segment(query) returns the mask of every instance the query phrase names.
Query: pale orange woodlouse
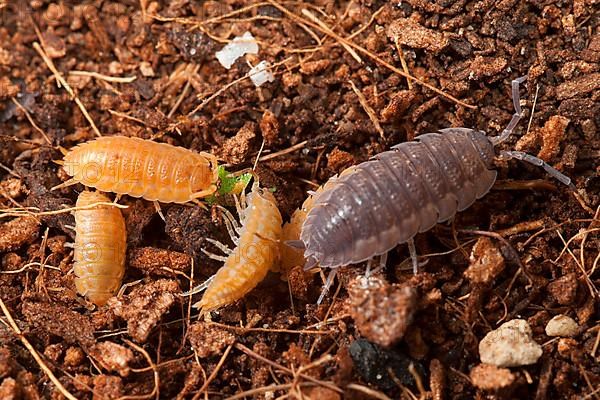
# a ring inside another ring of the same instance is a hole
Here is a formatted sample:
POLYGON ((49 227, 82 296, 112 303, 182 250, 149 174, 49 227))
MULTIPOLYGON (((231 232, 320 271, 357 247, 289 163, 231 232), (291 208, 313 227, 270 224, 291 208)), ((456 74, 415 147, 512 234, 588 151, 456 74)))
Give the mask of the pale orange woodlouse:
POLYGON ((218 178, 217 163, 216 157, 208 153, 197 153, 184 148, 137 138, 121 136, 106 136, 81 144, 65 152, 63 161, 59 163, 72 178, 52 189, 65 187, 78 183, 103 191, 143 198, 147 200, 168 203, 184 203, 208 196, 216 191, 218 178))
POLYGON ((126 239, 126 231, 125 222, 120 210, 116 207, 108 205, 100 205, 87 209, 80 208, 103 202, 111 203, 110 199, 103 194, 96 192, 84 191, 79 196, 76 203, 75 220, 75 228, 74 259, 75 285, 79 293, 98 306, 103 305, 120 288, 125 269, 126 239))
POLYGON ((203 284, 193 289, 188 295, 207 289, 200 301, 194 304, 195 308, 200 308, 202 313, 211 311, 240 299, 258 285, 264 278, 269 270, 273 270, 279 257, 279 241, 281 236, 282 218, 272 193, 259 187, 258 183, 254 183, 250 193, 241 202, 246 204, 244 209, 238 208, 241 226, 237 222, 228 210, 223 209, 225 220, 230 236, 236 247, 232 250, 225 245, 214 240, 208 240, 228 255, 226 257, 213 254, 203 250, 210 257, 225 263, 214 276, 210 278, 203 284))

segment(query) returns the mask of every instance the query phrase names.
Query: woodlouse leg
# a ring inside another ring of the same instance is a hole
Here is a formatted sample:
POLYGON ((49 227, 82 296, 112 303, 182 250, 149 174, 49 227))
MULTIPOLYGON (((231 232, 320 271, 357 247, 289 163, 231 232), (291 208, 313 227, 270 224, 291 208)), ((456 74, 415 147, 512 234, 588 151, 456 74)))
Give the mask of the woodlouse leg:
POLYGON ((337 269, 332 269, 329 273, 324 286, 320 295, 317 301, 317 305, 320 305, 325 296, 329 290, 332 284, 337 273, 337 269))
POLYGON ((191 201, 196 205, 203 209, 204 210, 208 210, 208 208, 204 203, 197 199, 192 199, 191 201))
POLYGON ((64 226, 64 227, 73 231, 77 230, 76 229, 75 226, 66 224, 62 226, 64 226))
MULTIPOLYGON (((234 199, 235 203, 236 211, 239 217, 240 221, 240 222, 243 226, 244 223, 244 214, 242 206, 240 202, 240 201, 236 195, 234 195, 234 199)), ((246 204, 245 194, 243 192, 242 194, 243 198, 242 199, 243 203, 246 204)), ((236 222, 236 229, 237 227, 237 220, 236 222)))
POLYGON ((502 157, 503 156, 520 160, 542 168, 551 176, 573 189, 575 189, 575 187, 572 183, 570 178, 554 168, 541 159, 532 155, 523 152, 517 151, 503 151, 500 153, 502 157))
POLYGON ((239 245, 239 235, 241 228, 237 223, 237 222, 231 213, 227 210, 221 207, 223 212, 224 221, 229 235, 232 241, 235 245, 239 245))
POLYGON ((219 205, 218 207, 222 212, 225 218, 229 220, 231 222, 232 226, 236 228, 240 227, 240 226, 235 218, 231 212, 224 207, 219 205))
POLYGON ((412 260, 413 272, 416 275, 418 272, 418 266, 419 266, 417 254, 413 238, 412 238, 407 241, 407 242, 411 259, 412 260))
POLYGON ((371 275, 371 270, 372 264, 374 260, 373 258, 372 258, 367 261, 367 265, 365 273, 365 277, 368 279, 371 275))
POLYGON ((512 81, 512 98, 515 111, 509 123, 499 136, 494 137, 490 138, 491 142, 495 145, 499 144, 507 140, 519 122, 522 116, 522 111, 520 103, 519 85, 527 79, 527 76, 522 76, 512 81))
POLYGON ((198 192, 193 193, 190 200, 202 198, 209 196, 216 192, 217 188, 217 186, 212 184, 209 188, 198 192))
POLYGON ((75 248, 75 244, 74 243, 66 242, 63 245, 63 247, 73 249, 75 248))
POLYGON ((227 261, 227 257, 218 255, 208 251, 203 248, 202 247, 201 251, 210 258, 216 260, 216 261, 225 262, 227 261))
POLYGON ((206 242, 207 241, 215 246, 224 253, 229 255, 233 253, 233 250, 226 245, 217 240, 209 238, 206 238, 206 242))
POLYGON ((122 196, 122 194, 116 194, 113 203, 115 203, 115 204, 119 202, 122 196))
POLYGON ((201 292, 207 289, 210 284, 211 284, 215 277, 215 275, 209 277, 206 281, 199 285, 193 288, 189 291, 182 293, 181 296, 184 297, 190 296, 201 292))
POLYGON ((52 191, 63 188, 68 187, 74 185, 78 183, 79 182, 72 178, 60 184, 55 186, 50 189, 52 191))
MULTIPOLYGON (((374 275, 378 273, 385 268, 385 267, 387 263, 388 251, 380 256, 379 262, 379 266, 372 271, 371 270, 371 275, 374 275)), ((367 278, 369 277, 367 274, 367 278)))
POLYGON ((166 222, 166 220, 162 212, 160 205, 158 201, 154 201, 153 203, 156 211, 158 213, 162 220, 166 222))

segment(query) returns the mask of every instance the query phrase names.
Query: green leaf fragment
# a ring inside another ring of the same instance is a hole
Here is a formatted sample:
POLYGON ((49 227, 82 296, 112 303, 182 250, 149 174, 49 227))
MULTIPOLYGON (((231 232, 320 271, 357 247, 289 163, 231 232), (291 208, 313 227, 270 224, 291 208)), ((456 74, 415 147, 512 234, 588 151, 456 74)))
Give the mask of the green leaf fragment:
POLYGON ((218 169, 219 183, 219 187, 216 193, 206 198, 207 203, 211 205, 218 202, 218 197, 228 195, 236 195, 242 193, 248 185, 252 178, 252 174, 247 173, 236 176, 226 170, 223 166, 219 166, 218 169))

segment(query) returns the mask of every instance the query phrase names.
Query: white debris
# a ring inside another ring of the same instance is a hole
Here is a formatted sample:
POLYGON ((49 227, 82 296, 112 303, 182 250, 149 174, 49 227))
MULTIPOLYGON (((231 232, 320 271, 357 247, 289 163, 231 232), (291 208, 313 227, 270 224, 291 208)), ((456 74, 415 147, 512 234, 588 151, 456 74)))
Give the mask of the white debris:
POLYGON ((140 71, 144 77, 154 77, 155 74, 151 65, 151 64, 145 61, 144 61, 139 64, 140 71))
POLYGON ((260 87, 267 82, 273 82, 275 78, 273 74, 270 69, 270 63, 266 61, 262 61, 252 68, 249 72, 250 78, 256 87, 260 87))
POLYGON ((479 350, 481 362, 483 363, 495 365, 499 367, 513 367, 525 365, 535 364, 541 356, 543 352, 542 347, 532 339, 532 331, 527 321, 520 319, 515 319, 501 325, 498 329, 490 332, 483 338, 479 344, 479 350))
POLYGON ((250 32, 247 31, 241 36, 236 37, 219 51, 216 52, 216 57, 221 64, 227 69, 230 69, 237 59, 247 54, 258 54, 259 50, 258 44, 250 32))
POLYGON ((548 336, 571 337, 577 335, 579 330, 579 326, 576 321, 569 317, 565 315, 559 314, 552 318, 545 327, 545 331, 548 336))

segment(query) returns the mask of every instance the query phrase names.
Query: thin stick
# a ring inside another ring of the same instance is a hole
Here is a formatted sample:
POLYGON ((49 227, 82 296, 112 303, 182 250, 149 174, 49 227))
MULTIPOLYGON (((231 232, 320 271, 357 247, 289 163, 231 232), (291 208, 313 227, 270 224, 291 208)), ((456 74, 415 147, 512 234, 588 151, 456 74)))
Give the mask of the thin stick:
POLYGON ((20 208, 15 208, 3 210, 0 210, 0 218, 7 216, 42 216, 57 215, 74 211, 81 210, 85 210, 94 208, 98 206, 110 206, 122 209, 126 209, 130 207, 126 205, 121 205, 116 203, 110 202, 98 202, 84 206, 71 207, 59 210, 49 211, 45 211, 33 212, 29 210, 40 210, 36 207, 28 207, 24 209, 20 208))
POLYGON ((538 83, 536 86, 536 90, 532 106, 532 109, 527 128, 525 135, 525 136, 529 133, 534 115, 536 105, 538 97, 538 93, 540 88, 540 86, 538 83))
POLYGON ((110 109, 108 109, 108 112, 113 115, 126 119, 134 121, 141 124, 145 126, 147 126, 147 123, 144 121, 135 117, 133 117, 125 113, 110 109))
POLYGON ((386 139, 385 138, 384 132, 378 120, 375 112, 368 102, 364 95, 356 86, 352 80, 349 80, 350 85, 357 96, 361 105, 363 107, 369 118, 375 127, 379 134, 382 139, 386 139))
POLYGON ((69 75, 82 76, 86 76, 91 77, 109 82, 118 83, 130 83, 136 80, 137 78, 136 76, 120 77, 106 75, 96 72, 79 70, 69 71, 69 75))
POLYGON ((392 400, 391 398, 380 392, 361 385, 355 383, 351 383, 346 386, 347 389, 350 389, 361 392, 375 398, 382 400, 392 400))
POLYGON ((321 335, 332 334, 332 331, 312 330, 299 330, 281 329, 259 328, 249 328, 233 326, 228 325, 211 321, 208 324, 220 327, 226 329, 232 330, 239 334, 242 334, 254 332, 280 333, 295 334, 308 334, 321 335))
POLYGON ((471 109, 477 109, 477 107, 466 103, 419 79, 408 74, 387 62, 373 53, 358 45, 353 42, 342 37, 331 31, 324 31, 318 24, 301 17, 293 13, 283 6, 272 0, 267 0, 272 6, 278 9, 295 21, 297 22, 301 22, 317 29, 340 42, 344 43, 394 72, 421 85, 450 100, 458 104, 471 109))
POLYGON ((138 395, 122 396, 117 400, 141 400, 150 398, 157 394, 159 389, 160 383, 160 379, 157 366, 152 360, 146 350, 127 339, 122 340, 137 351, 141 353, 146 359, 153 371, 154 381, 154 387, 151 393, 144 395, 138 395))
MULTIPOLYGON (((261 387, 252 389, 242 392, 236 394, 230 397, 228 397, 224 400, 235 400, 244 398, 248 397, 255 398, 251 396, 267 392, 273 392, 279 390, 283 390, 288 389, 292 387, 292 383, 286 383, 284 384, 278 384, 261 387)), ((304 382, 299 384, 296 386, 307 387, 312 387, 316 386, 314 383, 304 382)))
MULTIPOLYGON (((408 66, 405 60, 403 52, 396 36, 394 39, 395 46, 399 56, 401 64, 403 69, 406 74, 409 74, 408 66)), ((412 82, 407 77, 407 81, 408 89, 412 91, 412 82)))
MULTIPOLYGON (((302 9, 302 13, 309 18, 315 21, 323 31, 325 33, 332 37, 335 35, 334 31, 330 28, 323 22, 316 17, 313 13, 306 9, 302 9)), ((360 64, 364 63, 363 62, 359 55, 349 45, 345 43, 340 41, 340 43, 349 54, 360 64)))
POLYGON ((22 333, 2 299, 0 297, 0 306, 12 329, 19 338, 23 344, 31 354, 39 366, 61 393, 65 397, 70 400, 76 400, 78 399, 67 390, 43 361, 39 354, 22 333))
MULTIPOLYGON (((204 100, 198 106, 188 113, 188 117, 192 115, 203 109, 206 105, 214 99, 219 96, 233 86, 249 78, 252 72, 248 72, 248 73, 241 77, 227 84, 220 89, 204 100)), ((270 66, 271 69, 284 64, 292 59, 292 57, 289 57, 284 60, 280 62, 274 64, 270 66)))
POLYGON ((33 47, 43 59, 47 66, 53 74, 55 78, 65 89, 78 106, 84 116, 88 121, 92 128, 94 132, 97 136, 102 136, 91 117, 87 111, 85 107, 81 101, 76 95, 72 89, 61 75, 50 58, 48 57, 46 53, 42 48, 38 42, 33 42, 33 47))
POLYGON ((233 344, 230 344, 227 348, 216 366, 204 383, 203 385, 193 398, 192 400, 197 400, 208 387, 215 378, 223 365, 226 359, 233 347, 233 344))
MULTIPOLYGON (((293 376, 294 376, 294 371, 282 365, 268 359, 264 357, 253 351, 247 347, 239 343, 235 344, 236 349, 240 350, 248 355, 266 363, 293 376)), ((322 386, 326 387, 339 393, 343 393, 343 390, 338 387, 332 383, 319 380, 309 375, 304 374, 300 374, 301 377, 310 381, 318 384, 322 386)))
POLYGON ((305 140, 292 146, 286 149, 273 153, 260 157, 259 160, 260 162, 267 161, 280 156, 288 154, 301 149, 305 147, 309 140, 305 140))
POLYGON ((37 125, 28 111, 23 105, 16 100, 16 98, 12 97, 11 99, 14 104, 23 112, 30 123, 36 131, 38 131, 49 145, 53 145, 51 141, 45 132, 37 125))

